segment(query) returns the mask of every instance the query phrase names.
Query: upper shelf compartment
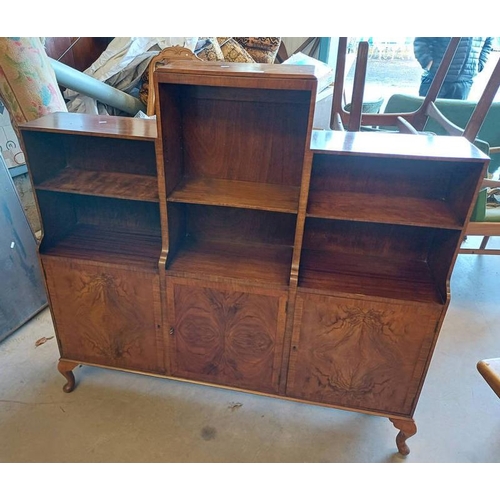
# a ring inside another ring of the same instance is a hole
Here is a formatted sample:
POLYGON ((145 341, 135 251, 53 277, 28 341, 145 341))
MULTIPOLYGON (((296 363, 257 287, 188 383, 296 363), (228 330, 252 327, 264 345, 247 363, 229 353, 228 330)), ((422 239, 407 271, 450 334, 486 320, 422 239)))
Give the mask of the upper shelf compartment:
POLYGON ((452 229, 462 229, 468 216, 469 204, 464 202, 475 194, 478 174, 484 166, 484 156, 463 138, 449 137, 397 135, 382 132, 348 133, 321 133, 314 132, 312 145, 314 156, 307 215, 311 217, 452 229), (434 151, 430 157, 428 151, 434 151), (466 160, 458 161, 463 156, 466 160))
POLYGON ((27 151, 37 151, 36 155, 30 155, 30 168, 36 190, 54 191, 125 199, 149 201, 158 201, 158 188, 156 172, 155 143, 155 122, 119 117, 67 116, 71 113, 61 113, 54 116, 50 115, 31 123, 29 130, 22 132, 27 151))
POLYGON ((195 203, 291 213, 297 213, 304 158, 309 140, 308 131, 311 109, 316 90, 316 80, 312 72, 290 68, 277 68, 272 65, 254 65, 246 70, 239 64, 192 64, 173 63, 155 72, 160 102, 159 128, 160 162, 164 165, 167 199, 172 202, 195 203))

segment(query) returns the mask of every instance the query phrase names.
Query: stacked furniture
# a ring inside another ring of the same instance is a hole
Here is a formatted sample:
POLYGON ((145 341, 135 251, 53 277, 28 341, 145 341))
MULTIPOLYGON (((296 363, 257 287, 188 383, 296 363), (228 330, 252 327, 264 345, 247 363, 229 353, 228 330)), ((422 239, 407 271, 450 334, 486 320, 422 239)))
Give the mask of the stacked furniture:
POLYGON ((317 83, 309 67, 178 62, 154 71, 157 122, 126 118, 55 114, 22 126, 23 140, 43 222, 44 236, 40 250, 61 356, 58 368, 67 380, 64 391, 71 392, 76 384, 72 370, 80 363, 168 377, 388 417, 400 431, 396 443, 401 454, 410 452, 405 440, 416 432, 413 415, 450 298, 449 281, 456 256, 488 159, 464 138, 325 131, 311 131, 317 83))

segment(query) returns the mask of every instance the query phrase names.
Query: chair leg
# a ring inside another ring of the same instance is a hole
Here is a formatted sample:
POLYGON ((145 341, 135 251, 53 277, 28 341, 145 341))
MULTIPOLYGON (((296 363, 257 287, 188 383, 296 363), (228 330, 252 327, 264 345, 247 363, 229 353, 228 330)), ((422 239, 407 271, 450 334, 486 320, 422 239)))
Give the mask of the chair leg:
POLYGON ((490 237, 491 236, 484 236, 481 242, 480 246, 480 250, 484 250, 485 249, 490 237))

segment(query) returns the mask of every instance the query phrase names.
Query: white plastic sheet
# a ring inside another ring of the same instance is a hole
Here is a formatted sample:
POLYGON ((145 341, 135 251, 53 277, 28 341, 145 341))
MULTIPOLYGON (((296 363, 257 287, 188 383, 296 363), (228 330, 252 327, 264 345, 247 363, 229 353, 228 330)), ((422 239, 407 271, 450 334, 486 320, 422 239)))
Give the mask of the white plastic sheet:
MULTIPOLYGON (((146 69, 151 58, 161 50, 167 47, 178 45, 194 50, 199 37, 116 37, 110 43, 106 49, 101 55, 84 73, 136 97, 139 90, 142 75, 146 69)), ((67 103, 68 111, 92 114, 117 114, 116 110, 108 108, 89 97, 69 89, 64 92, 64 97, 69 100, 67 103)))

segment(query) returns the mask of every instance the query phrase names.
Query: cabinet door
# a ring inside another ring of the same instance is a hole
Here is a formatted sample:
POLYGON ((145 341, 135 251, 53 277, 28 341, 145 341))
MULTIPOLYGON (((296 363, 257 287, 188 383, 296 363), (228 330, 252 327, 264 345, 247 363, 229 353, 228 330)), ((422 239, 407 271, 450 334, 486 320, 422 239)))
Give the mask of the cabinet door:
POLYGON ((158 373, 164 373, 161 333, 161 324, 156 308, 160 305, 159 292, 159 278, 155 273, 128 270, 93 264, 70 263, 57 259, 43 258, 43 266, 45 271, 51 306, 56 326, 62 358, 119 368, 158 373))
POLYGON ((435 304, 409 305, 388 302, 337 298, 308 294, 298 294, 287 387, 287 396, 349 408, 410 415, 414 408, 442 308, 435 304))
POLYGON ((278 389, 278 379, 281 361, 285 320, 286 295, 281 292, 265 291, 244 291, 233 287, 227 289, 220 285, 210 285, 177 279, 170 279, 168 283, 171 335, 169 339, 172 367, 172 375, 192 380, 196 380, 271 393, 276 393, 278 389))

